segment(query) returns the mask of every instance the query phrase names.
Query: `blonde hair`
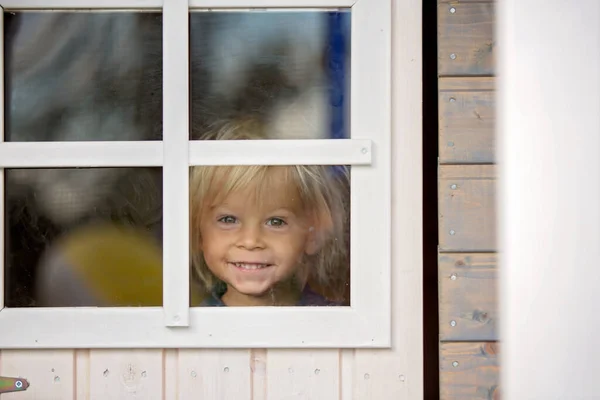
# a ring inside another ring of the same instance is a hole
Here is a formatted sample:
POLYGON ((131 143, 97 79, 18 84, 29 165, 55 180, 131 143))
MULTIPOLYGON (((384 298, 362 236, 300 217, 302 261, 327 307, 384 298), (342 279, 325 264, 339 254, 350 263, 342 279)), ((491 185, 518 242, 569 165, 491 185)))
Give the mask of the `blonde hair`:
MULTIPOLYGON (((212 274, 205 261, 200 247, 201 239, 200 227, 203 211, 210 201, 225 197, 232 192, 245 188, 252 184, 257 186, 254 195, 259 199, 272 182, 269 173, 277 169, 284 171, 284 183, 291 183, 296 187, 302 205, 314 218, 313 228, 319 249, 312 255, 306 255, 303 264, 309 268, 309 276, 321 286, 344 284, 349 267, 347 246, 349 187, 349 170, 345 167, 334 168, 329 166, 307 165, 275 166, 261 165, 259 166, 196 166, 191 168, 190 177, 190 233, 191 257, 192 265, 198 277, 209 291, 221 281, 212 274)), ((255 120, 225 122, 213 127, 203 138, 210 140, 237 140, 264 139, 262 125, 255 120)))

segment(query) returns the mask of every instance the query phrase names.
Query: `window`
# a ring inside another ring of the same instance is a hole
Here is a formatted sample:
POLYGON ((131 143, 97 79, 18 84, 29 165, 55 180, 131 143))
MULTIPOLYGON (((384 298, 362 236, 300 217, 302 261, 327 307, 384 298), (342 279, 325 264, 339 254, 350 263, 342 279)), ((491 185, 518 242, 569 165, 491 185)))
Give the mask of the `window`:
MULTIPOLYGON (((101 0, 1 0, 4 16, 4 140, 0 145, 0 190, 7 203, 23 182, 36 186, 36 204, 58 221, 75 220, 84 206, 109 220, 114 216, 95 203, 94 193, 104 197, 103 184, 135 191, 109 200, 119 204, 131 226, 142 226, 159 235, 162 249, 149 245, 154 239, 103 228, 90 233, 83 228, 78 232, 90 239, 97 262, 107 267, 88 279, 124 282, 127 286, 139 274, 140 287, 153 284, 162 299, 138 293, 132 298, 122 296, 107 306, 97 299, 82 300, 83 306, 63 307, 55 293, 77 295, 83 281, 74 280, 45 297, 49 305, 20 303, 8 281, 1 284, 3 308, 0 312, 0 348, 197 347, 385 347, 390 345, 391 183, 391 0, 168 0, 131 0, 127 1, 101 0), (337 307, 195 307, 194 274, 190 272, 190 166, 325 166, 334 173, 340 165, 350 167, 349 229, 350 304, 337 307), (284 46, 266 54, 257 44, 261 40, 247 35, 243 23, 262 25, 268 37, 283 38, 286 45, 300 39, 277 30, 275 26, 310 26, 314 15, 349 16, 349 49, 347 81, 329 75, 325 90, 295 67, 298 60, 306 60, 307 42, 289 52, 284 46), (213 126, 206 115, 229 116, 215 99, 226 98, 232 91, 223 91, 223 84, 244 91, 237 81, 249 82, 255 73, 264 78, 250 95, 261 96, 264 85, 273 84, 288 101, 276 104, 286 110, 300 108, 304 111, 270 113, 265 126, 271 136, 256 140, 202 140, 202 126, 213 126), (27 62, 26 54, 21 60, 19 43, 7 42, 12 32, 7 24, 10 18, 20 19, 20 25, 40 28, 51 18, 69 29, 56 30, 36 42, 38 52, 76 58, 87 67, 59 72, 43 82, 50 96, 42 99, 28 70, 50 68, 47 62, 27 62), (327 111, 332 135, 318 137, 321 128, 293 130, 296 125, 285 116, 323 117, 318 95, 336 96, 335 89, 349 92, 349 104, 327 111), (144 258, 159 254, 162 262, 148 261, 153 276, 130 272, 138 267, 125 257, 115 261, 111 246, 141 246, 144 258), (113 29, 114 37, 103 35, 101 41, 115 40, 113 53, 95 53, 99 38, 85 42, 80 32, 71 46, 64 45, 78 25, 85 29, 113 29), (76 108, 57 106, 58 114, 40 116, 44 104, 57 105, 67 91, 76 101, 76 108), (132 108, 127 95, 142 89, 149 98, 139 109, 132 108), (207 40, 216 40, 218 47, 234 53, 204 53, 207 40), (159 65, 160 75, 127 75, 132 71, 149 71, 152 63, 159 65), (286 69, 270 70, 273 60, 299 74, 276 75, 286 69), (146 35, 136 40, 132 23, 145 25, 146 35), (94 68, 98 58, 113 66, 110 71, 94 68), (194 93, 210 93, 207 101, 199 106, 194 93), (218 35, 219 30, 237 30, 238 38, 218 35), (107 117, 100 112, 120 109, 120 118, 107 117), (162 130, 146 122, 160 115, 162 130), (145 47, 151 39, 161 44, 158 51, 145 47), (243 68, 248 57, 255 57, 254 68, 243 68), (117 243, 97 240, 98 231, 117 243), (57 190, 64 182, 71 183, 71 191, 57 190), (101 85, 101 90, 89 91, 88 82, 101 85), (84 107, 99 111, 95 114, 78 113, 84 107)), ((6 208, 0 238, 4 272, 17 273, 30 264, 13 264, 9 227, 21 225, 6 208)), ((54 283, 62 272, 49 268, 39 275, 54 283)), ((90 252, 84 254, 85 262, 91 262, 90 252)), ((20 242, 31 244, 24 235, 20 242)))

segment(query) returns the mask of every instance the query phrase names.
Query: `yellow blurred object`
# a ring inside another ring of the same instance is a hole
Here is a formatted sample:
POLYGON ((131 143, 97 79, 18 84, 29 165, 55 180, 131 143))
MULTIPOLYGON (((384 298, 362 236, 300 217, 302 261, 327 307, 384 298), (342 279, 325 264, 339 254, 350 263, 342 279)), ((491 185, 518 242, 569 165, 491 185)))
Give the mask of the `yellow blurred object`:
MULTIPOLYGON (((161 306, 163 301, 162 253, 159 242, 147 233, 138 229, 110 224, 96 224, 72 231, 54 243, 42 259, 39 266, 36 287, 37 298, 41 306, 161 306)), ((201 292, 193 289, 191 305, 199 305, 202 300, 201 292)))

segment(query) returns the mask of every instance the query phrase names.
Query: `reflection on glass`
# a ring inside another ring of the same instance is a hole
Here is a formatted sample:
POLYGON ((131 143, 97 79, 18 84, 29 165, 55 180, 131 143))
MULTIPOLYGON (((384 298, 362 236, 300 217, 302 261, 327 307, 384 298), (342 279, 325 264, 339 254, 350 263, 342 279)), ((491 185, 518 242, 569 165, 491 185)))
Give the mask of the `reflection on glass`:
MULTIPOLYGON (((312 165, 272 166, 261 165, 257 166, 193 166, 190 175, 190 218, 193 276, 204 290, 204 299, 199 306, 325 306, 348 305, 349 283, 349 168, 342 166, 316 166, 312 165)), ((253 120, 225 122, 216 129, 212 139, 240 140, 264 138, 264 126, 253 120)))
POLYGON ((192 122, 191 139, 207 139, 206 131, 223 119, 251 116, 265 124, 266 139, 312 139, 349 137, 350 41, 350 13, 346 11, 330 12, 261 12, 192 12, 190 20, 192 122))
POLYGON ((5 141, 87 141, 160 140, 162 136, 162 15, 157 13, 83 12, 5 12, 5 115, 5 141))
POLYGON ((6 186, 5 231, 5 303, 7 307, 118 306, 161 306, 162 300, 162 168, 95 168, 65 169, 9 169, 5 171, 6 186))

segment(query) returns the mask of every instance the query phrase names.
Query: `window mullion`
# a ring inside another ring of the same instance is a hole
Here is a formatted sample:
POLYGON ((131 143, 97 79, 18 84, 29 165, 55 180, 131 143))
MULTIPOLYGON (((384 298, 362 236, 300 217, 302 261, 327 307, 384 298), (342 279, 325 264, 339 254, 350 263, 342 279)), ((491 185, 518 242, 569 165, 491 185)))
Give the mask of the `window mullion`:
POLYGON ((169 0, 164 2, 163 11, 163 145, 164 151, 163 180, 163 297, 164 321, 166 326, 189 326, 189 229, 188 225, 189 206, 188 187, 189 171, 189 152, 188 148, 189 134, 189 20, 188 0, 169 0))

